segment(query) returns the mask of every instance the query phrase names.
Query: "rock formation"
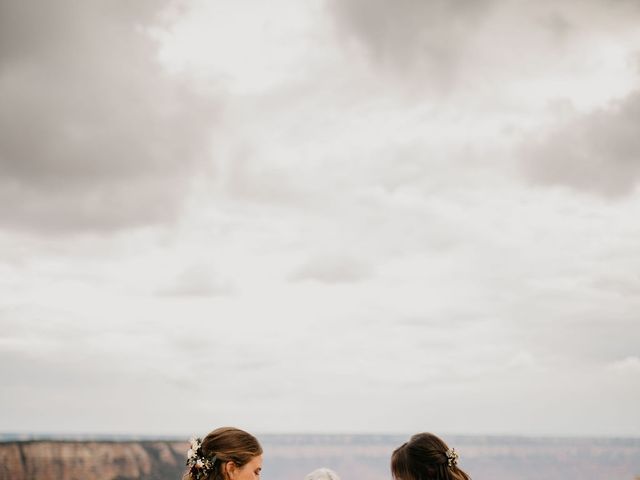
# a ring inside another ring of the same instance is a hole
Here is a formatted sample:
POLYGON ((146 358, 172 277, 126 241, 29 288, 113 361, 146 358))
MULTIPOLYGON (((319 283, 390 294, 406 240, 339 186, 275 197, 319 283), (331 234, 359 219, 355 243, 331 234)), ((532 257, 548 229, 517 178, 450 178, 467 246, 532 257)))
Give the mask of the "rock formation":
POLYGON ((91 441, 87 442, 65 441, 28 441, 0 443, 0 480, 166 480, 180 480, 185 470, 184 459, 188 447, 186 443, 161 442, 157 441, 141 442, 103 442, 91 441))

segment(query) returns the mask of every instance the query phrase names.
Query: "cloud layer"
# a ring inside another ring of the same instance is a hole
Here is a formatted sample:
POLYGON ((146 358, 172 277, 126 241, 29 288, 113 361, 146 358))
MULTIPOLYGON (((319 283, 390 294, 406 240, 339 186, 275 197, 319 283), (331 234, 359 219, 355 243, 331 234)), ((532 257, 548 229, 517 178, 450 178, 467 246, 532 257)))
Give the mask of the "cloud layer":
POLYGON ((566 435, 638 435, 638 311, 640 304, 638 153, 640 35, 637 2, 572 1, 524 3, 510 0, 394 2, 276 0, 249 8, 246 2, 192 0, 175 4, 64 2, 33 7, 23 2, 3 2, 0 18, 0 172, 0 385, 0 422, 6 429, 194 433, 215 425, 236 424, 255 431, 416 431, 566 435))
POLYGON ((158 18, 158 3, 142 2, 134 8, 120 3, 106 5, 68 0, 54 4, 34 5, 16 1, 3 2, 0 29, 3 33, 0 69, 0 174, 0 216, 5 224, 43 230, 111 229, 166 221, 174 217, 181 206, 191 176, 199 164, 208 160, 208 139, 211 134, 212 107, 189 92, 187 84, 168 75, 155 60, 155 47, 144 29, 158 18))

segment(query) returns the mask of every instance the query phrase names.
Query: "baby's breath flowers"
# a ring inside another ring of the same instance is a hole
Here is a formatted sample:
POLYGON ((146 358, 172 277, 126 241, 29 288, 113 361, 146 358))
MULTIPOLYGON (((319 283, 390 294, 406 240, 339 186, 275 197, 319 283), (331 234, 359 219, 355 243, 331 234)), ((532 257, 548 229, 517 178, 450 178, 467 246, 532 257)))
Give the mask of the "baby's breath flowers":
POLYGON ((454 448, 451 449, 446 452, 446 454, 449 468, 454 466, 457 465, 458 460, 459 456, 457 452, 456 452, 454 448))

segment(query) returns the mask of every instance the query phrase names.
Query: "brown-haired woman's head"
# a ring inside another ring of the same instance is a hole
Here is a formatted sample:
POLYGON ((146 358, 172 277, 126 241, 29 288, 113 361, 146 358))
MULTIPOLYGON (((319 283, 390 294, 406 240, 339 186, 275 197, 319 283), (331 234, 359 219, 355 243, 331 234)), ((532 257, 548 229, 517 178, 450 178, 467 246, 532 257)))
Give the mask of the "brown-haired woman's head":
POLYGON ((197 439, 192 440, 187 460, 188 471, 183 475, 183 480, 258 480, 262 466, 262 447, 254 436, 242 430, 231 427, 223 427, 212 431, 201 441, 197 439))
POLYGON ((410 440, 399 447, 393 453, 391 459, 391 472, 394 480, 470 480, 470 477, 457 466, 457 453, 448 447, 444 441, 430 433, 420 433, 412 436, 410 440))

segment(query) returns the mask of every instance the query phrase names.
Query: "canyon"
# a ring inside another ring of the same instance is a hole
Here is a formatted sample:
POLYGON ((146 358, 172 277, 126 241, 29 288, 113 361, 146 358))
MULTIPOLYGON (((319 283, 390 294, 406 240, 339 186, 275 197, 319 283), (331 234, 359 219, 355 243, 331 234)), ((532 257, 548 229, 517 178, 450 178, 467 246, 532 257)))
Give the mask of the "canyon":
MULTIPOLYGON (((40 438, 0 435, 0 480, 181 480, 184 471, 188 441, 174 438, 157 439, 142 437, 130 437, 40 438)), ((460 465, 475 480, 581 480, 640 480, 640 438, 541 438, 485 436, 447 436, 447 440, 460 454, 460 465)), ((406 440, 407 435, 257 435, 265 449, 262 480, 302 480, 308 472, 319 467, 328 467, 336 470, 343 480, 390 480, 389 463, 390 452, 406 440)))
POLYGON ((154 441, 132 442, 76 441, 28 441, 0 443, 0 480, 153 480, 180 479, 184 471, 184 459, 187 446, 186 442, 172 442, 154 441))

